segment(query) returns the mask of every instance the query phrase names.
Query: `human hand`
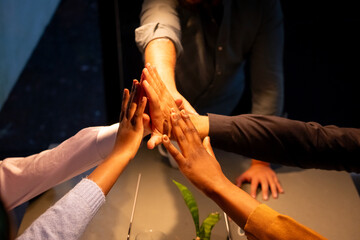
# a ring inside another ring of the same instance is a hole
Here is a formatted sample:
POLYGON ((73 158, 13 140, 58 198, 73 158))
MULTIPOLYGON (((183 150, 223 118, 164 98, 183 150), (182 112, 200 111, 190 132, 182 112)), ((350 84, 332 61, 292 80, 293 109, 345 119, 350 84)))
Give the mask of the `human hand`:
POLYGON ((141 84, 143 87, 148 98, 149 104, 149 112, 151 119, 151 126, 150 126, 152 133, 147 145, 149 149, 153 149, 156 146, 162 142, 162 135, 165 134, 171 137, 171 131, 170 110, 172 107, 175 111, 179 111, 177 106, 173 98, 160 78, 155 67, 153 67, 149 64, 146 64, 146 68, 144 68, 142 73, 141 84))
POLYGON ((253 159, 253 163, 250 168, 241 175, 236 179, 236 185, 241 188, 242 183, 247 182, 251 182, 250 195, 254 198, 256 198, 256 193, 259 183, 262 189, 263 200, 268 200, 269 196, 269 186, 271 191, 273 198, 277 198, 279 193, 283 193, 284 191, 278 179, 276 174, 270 167, 268 163, 264 163, 260 161, 254 160, 253 159))
POLYGON ((172 145, 168 136, 164 135, 163 138, 163 144, 176 161, 181 172, 199 189, 207 195, 210 196, 213 191, 214 187, 219 186, 224 182, 228 181, 224 175, 218 162, 215 157, 211 146, 209 137, 205 137, 202 142, 197 131, 185 111, 181 111, 181 114, 172 112, 171 117, 171 121, 173 128, 172 132, 177 141, 181 151, 180 153, 176 147, 172 145))
POLYGON ((145 96, 142 96, 140 83, 134 79, 132 89, 130 95, 128 89, 124 89, 123 94, 122 104, 120 117, 119 122, 120 122, 114 147, 112 153, 115 154, 121 153, 122 156, 126 155, 128 159, 134 158, 142 140, 144 131, 143 116, 147 100, 145 96))
POLYGON ((171 94, 173 95, 176 102, 180 110, 185 110, 186 113, 196 115, 200 115, 197 112, 185 98, 178 92, 171 94))

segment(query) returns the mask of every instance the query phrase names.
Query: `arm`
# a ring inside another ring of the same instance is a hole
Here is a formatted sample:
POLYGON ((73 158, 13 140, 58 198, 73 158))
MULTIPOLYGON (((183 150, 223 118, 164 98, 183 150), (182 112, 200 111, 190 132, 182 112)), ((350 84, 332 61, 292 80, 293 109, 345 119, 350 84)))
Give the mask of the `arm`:
POLYGON ((10 210, 54 186, 63 182, 98 165, 110 153, 115 141, 118 125, 118 124, 106 127, 91 127, 83 129, 73 136, 54 148, 27 157, 7 158, 0 162, 0 193, 7 209, 10 210))
POLYGON ((181 150, 181 153, 172 145, 168 137, 164 134, 163 141, 164 145, 177 161, 180 171, 201 191, 219 205, 238 225, 244 229, 249 239, 289 239, 290 235, 292 239, 325 239, 318 234, 289 217, 280 214, 261 204, 241 189, 230 182, 223 173, 219 164, 215 158, 210 143, 209 137, 204 138, 202 142, 188 115, 182 110, 181 115, 174 113, 172 114, 173 134, 176 138, 181 150))
POLYGON ((143 54, 144 62, 157 67, 159 73, 170 93, 175 99, 182 99, 186 110, 192 113, 197 113, 185 98, 177 91, 175 80, 175 68, 177 57, 182 53, 181 36, 181 29, 177 11, 178 1, 176 0, 145 0, 142 6, 140 17, 140 27, 136 29, 135 34, 136 42, 138 47, 143 54))
POLYGON ((175 78, 176 53, 175 46, 171 40, 163 38, 155 39, 150 42, 147 46, 145 50, 145 62, 149 63, 153 66, 155 66, 158 71, 159 77, 162 79, 165 86, 168 90, 174 99, 182 99, 184 107, 184 109, 190 113, 197 114, 194 108, 190 104, 178 91, 176 87, 175 78))
POLYGON ((265 1, 263 5, 262 23, 259 28, 259 31, 254 42, 250 56, 250 71, 252 100, 252 114, 273 115, 281 115, 283 110, 284 87, 283 72, 283 50, 284 40, 283 17, 280 2, 281 1, 276 0, 272 1, 265 1))
POLYGON ((145 63, 150 63, 154 66, 158 66, 159 73, 164 80, 166 85, 171 92, 176 91, 175 81, 175 77, 174 73, 177 55, 181 53, 182 49, 180 40, 181 36, 181 31, 176 9, 177 5, 177 0, 145 0, 143 3, 140 18, 140 27, 136 29, 135 33, 136 37, 136 42, 140 50, 143 54, 145 63))
POLYGON ((232 117, 209 114, 209 135, 212 139, 213 146, 227 151, 234 152, 249 157, 263 160, 269 162, 276 163, 304 168, 316 168, 334 170, 344 170, 350 172, 360 172, 360 129, 350 128, 341 128, 334 126, 323 126, 317 123, 311 122, 304 122, 273 116, 256 115, 252 114, 235 116, 232 117))
POLYGON ((89 175, 87 179, 84 179, 78 184, 66 195, 36 220, 18 239, 46 238, 57 239, 77 239, 81 236, 87 225, 91 220, 105 200, 105 197, 129 162, 134 158, 142 139, 144 129, 142 119, 146 103, 146 97, 143 98, 138 105, 135 101, 128 105, 130 97, 126 88, 122 104, 122 112, 120 122, 115 144, 111 154, 89 175))
MULTIPOLYGON (((263 3, 263 7, 262 22, 260 26, 259 31, 254 42, 250 56, 250 70, 252 101, 252 113, 267 115, 281 115, 283 110, 283 93, 284 89, 283 82, 283 46, 284 42, 283 17, 279 0, 274 1, 267 1, 263 3)), ((278 192, 283 193, 283 190, 277 178, 276 174, 271 168, 269 163, 252 159, 252 163, 249 169, 236 179, 237 185, 240 186, 244 182, 251 182, 251 193, 254 197, 259 183, 262 187, 263 199, 268 199, 268 190, 270 186, 273 198, 277 198, 278 192)))

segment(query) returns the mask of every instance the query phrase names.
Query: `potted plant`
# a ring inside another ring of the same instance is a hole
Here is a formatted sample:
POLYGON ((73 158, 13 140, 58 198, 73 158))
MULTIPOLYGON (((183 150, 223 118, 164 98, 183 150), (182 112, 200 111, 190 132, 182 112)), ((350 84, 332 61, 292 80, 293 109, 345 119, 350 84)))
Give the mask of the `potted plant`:
POLYGON ((219 221, 220 217, 219 213, 218 212, 210 213, 206 219, 202 222, 201 227, 199 224, 199 212, 198 208, 197 203, 190 190, 185 186, 174 180, 173 181, 180 191, 185 202, 192 216, 195 225, 196 233, 196 240, 210 240, 211 234, 212 229, 217 222, 219 221))

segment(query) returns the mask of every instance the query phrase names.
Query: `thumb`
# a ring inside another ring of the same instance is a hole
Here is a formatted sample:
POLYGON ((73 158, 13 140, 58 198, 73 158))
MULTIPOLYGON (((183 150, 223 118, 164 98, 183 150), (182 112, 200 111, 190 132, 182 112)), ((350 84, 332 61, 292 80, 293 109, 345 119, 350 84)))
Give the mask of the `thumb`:
POLYGON ((207 152, 213 157, 215 157, 215 155, 213 151, 212 147, 210 143, 210 138, 211 137, 207 136, 203 139, 203 145, 207 152))
POLYGON ((148 149, 153 149, 162 142, 162 135, 158 134, 157 134, 153 132, 151 135, 150 139, 148 140, 147 145, 148 149))
POLYGON ((150 119, 149 115, 144 113, 143 116, 143 120, 144 130, 145 134, 143 135, 147 135, 151 133, 151 130, 150 119))

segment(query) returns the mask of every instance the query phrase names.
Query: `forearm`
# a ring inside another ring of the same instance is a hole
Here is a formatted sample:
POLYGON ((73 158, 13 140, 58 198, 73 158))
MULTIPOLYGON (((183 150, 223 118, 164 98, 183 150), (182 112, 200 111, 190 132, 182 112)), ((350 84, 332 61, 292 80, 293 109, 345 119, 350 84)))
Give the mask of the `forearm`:
POLYGON ((128 163, 130 162, 131 158, 130 158, 124 154, 117 154, 113 153, 115 154, 110 154, 109 157, 104 160, 104 162, 99 165, 88 177, 88 179, 89 179, 96 183, 102 190, 105 196, 106 196, 121 174, 124 170, 128 163))
POLYGON ((17 239, 60 239, 75 240, 79 239, 90 221, 105 201, 105 197, 97 185, 88 179, 84 179, 79 183, 70 191, 31 224, 17 239))
POLYGON ((235 222, 243 229, 244 229, 248 238, 252 240, 259 239, 263 240, 280 239, 288 239, 290 235, 295 239, 326 239, 314 231, 296 221, 290 217, 281 214, 254 199, 247 193, 230 182, 226 179, 223 183, 216 184, 211 191, 207 195, 235 222))
POLYGON ((174 98, 174 93, 177 93, 176 85, 175 80, 175 74, 176 54, 176 50, 174 45, 172 41, 167 38, 159 38, 151 41, 147 46, 145 50, 144 59, 145 57, 145 63, 149 63, 153 66, 155 66, 162 80, 174 98))
POLYGON ((244 229, 244 227, 250 215, 257 207, 260 203, 255 199, 253 198, 247 193, 233 184, 227 179, 222 184, 218 184, 214 189, 212 193, 207 194, 213 201, 217 203, 217 205, 227 213, 231 219, 235 221, 240 227, 244 229))
POLYGON ((100 163, 110 151, 114 143, 117 130, 116 126, 108 127, 94 127, 86 128, 80 131, 74 136, 65 141, 55 148, 33 155, 23 158, 8 158, 1 162, 0 167, 0 190, 7 209, 12 209, 17 206, 54 186, 90 169, 100 163))
POLYGON ((360 156, 360 129, 350 128, 339 128, 335 126, 321 126, 320 124, 312 122, 303 122, 279 117, 248 114, 230 117, 211 114, 209 118, 209 136, 212 138, 212 146, 228 151, 237 153, 251 158, 260 159, 264 161, 305 168, 316 168, 338 170, 345 170, 351 172, 360 172, 360 161, 358 160, 360 156))

